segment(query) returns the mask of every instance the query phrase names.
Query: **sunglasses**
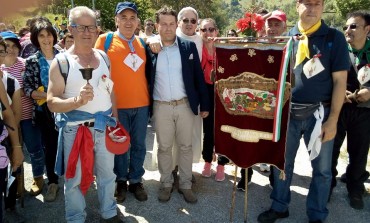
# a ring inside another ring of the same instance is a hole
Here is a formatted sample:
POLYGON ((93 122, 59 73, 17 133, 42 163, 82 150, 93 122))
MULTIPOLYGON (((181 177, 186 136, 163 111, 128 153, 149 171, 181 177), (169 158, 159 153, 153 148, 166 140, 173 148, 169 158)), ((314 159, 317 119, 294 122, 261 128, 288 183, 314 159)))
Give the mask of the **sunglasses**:
POLYGON ((186 18, 182 20, 184 23, 189 24, 190 21, 192 24, 196 24, 197 22, 197 20, 195 19, 190 19, 190 20, 187 18, 186 18))
POLYGON ((147 26, 154 26, 154 24, 149 23, 147 24, 145 25, 147 26))
POLYGON ((228 33, 227 36, 237 36, 233 33, 228 33))
POLYGON ((348 26, 346 25, 347 26, 343 26, 343 31, 345 31, 349 28, 352 30, 357 28, 361 26, 356 24, 352 24, 348 26))
POLYGON ((207 29, 207 28, 200 29, 201 31, 205 33, 207 31, 211 33, 213 33, 216 29, 214 27, 210 27, 210 28, 207 29))

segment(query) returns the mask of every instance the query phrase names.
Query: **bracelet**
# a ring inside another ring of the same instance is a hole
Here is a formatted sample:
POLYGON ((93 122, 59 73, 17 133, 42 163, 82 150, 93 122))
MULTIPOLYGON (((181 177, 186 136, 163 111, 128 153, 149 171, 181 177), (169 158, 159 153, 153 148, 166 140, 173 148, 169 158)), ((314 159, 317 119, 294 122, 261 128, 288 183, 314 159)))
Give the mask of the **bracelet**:
POLYGON ((74 99, 74 103, 77 103, 78 99, 78 96, 75 96, 74 99))

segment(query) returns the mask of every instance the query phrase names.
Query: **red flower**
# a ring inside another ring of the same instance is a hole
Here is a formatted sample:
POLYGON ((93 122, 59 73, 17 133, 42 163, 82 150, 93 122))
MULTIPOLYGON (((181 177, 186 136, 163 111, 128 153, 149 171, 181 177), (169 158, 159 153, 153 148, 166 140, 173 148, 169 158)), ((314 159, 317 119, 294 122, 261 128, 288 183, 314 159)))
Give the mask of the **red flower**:
POLYGON ((239 19, 236 23, 237 28, 241 30, 244 34, 245 33, 249 30, 255 32, 262 30, 264 25, 264 20, 262 16, 260 15, 259 14, 246 12, 244 18, 239 19))
POLYGON ((107 75, 103 74, 102 77, 102 79, 106 79, 107 77, 107 75))

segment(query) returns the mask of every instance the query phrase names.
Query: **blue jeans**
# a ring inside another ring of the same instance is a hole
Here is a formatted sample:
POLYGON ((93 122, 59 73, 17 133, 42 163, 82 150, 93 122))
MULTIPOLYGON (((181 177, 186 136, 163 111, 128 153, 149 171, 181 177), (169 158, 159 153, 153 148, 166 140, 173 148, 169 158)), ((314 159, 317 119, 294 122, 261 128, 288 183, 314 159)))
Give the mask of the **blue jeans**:
MULTIPOLYGON (((98 132, 91 128, 90 129, 94 142, 94 171, 96 178, 98 194, 98 198, 100 206, 100 213, 103 219, 108 219, 117 215, 116 207, 117 209, 116 201, 114 197, 115 183, 115 175, 113 172, 114 154, 107 151, 105 144, 105 132, 98 132)), ((85 209, 86 207, 85 198, 81 192, 79 185, 81 181, 81 163, 79 158, 77 164, 75 177, 70 179, 65 179, 65 213, 67 222, 84 223, 86 218, 86 213, 85 209)), ((77 132, 78 126, 66 126, 63 131, 64 153, 64 160, 65 166, 67 166, 68 160, 77 132)))
POLYGON ((32 119, 21 120, 20 124, 22 135, 23 140, 26 146, 27 150, 30 155, 33 177, 38 177, 43 175, 44 173, 45 161, 44 156, 44 152, 42 144, 41 133, 40 128, 36 125, 37 126, 32 125, 32 119))
MULTIPOLYGON (((307 148, 312 130, 316 122, 316 118, 312 115, 307 119, 302 121, 293 119, 291 118, 289 122, 285 155, 285 169, 286 181, 279 178, 280 174, 280 170, 276 168, 273 168, 274 181, 273 190, 270 197, 273 200, 271 208, 272 209, 279 212, 287 212, 291 197, 290 187, 293 175, 294 163, 302 134, 307 148)), ((324 221, 328 214, 328 210, 326 207, 328 200, 331 183, 331 165, 333 146, 333 140, 331 140, 322 144, 320 154, 310 162, 313 169, 312 178, 306 202, 307 214, 310 221, 314 221, 319 220, 324 221)), ((326 120, 330 109, 325 108, 325 116, 324 123, 326 120)))
POLYGON ((114 169, 115 173, 117 176, 117 181, 129 181, 130 184, 138 183, 142 181, 142 177, 145 173, 144 166, 143 168, 146 152, 146 133, 148 121, 149 107, 145 105, 145 107, 134 108, 130 109, 118 109, 118 115, 119 121, 125 128, 128 132, 130 136, 131 140, 131 144, 130 148, 128 152, 124 154, 115 156, 114 169))

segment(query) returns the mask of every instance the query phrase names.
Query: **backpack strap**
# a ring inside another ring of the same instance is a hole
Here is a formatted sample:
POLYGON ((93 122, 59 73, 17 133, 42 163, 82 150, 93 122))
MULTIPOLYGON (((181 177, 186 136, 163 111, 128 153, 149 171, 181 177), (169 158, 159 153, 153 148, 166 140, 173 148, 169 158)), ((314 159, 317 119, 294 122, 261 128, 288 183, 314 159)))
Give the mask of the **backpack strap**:
POLYGON ((8 94, 11 99, 15 91, 15 82, 14 78, 7 76, 7 94, 8 94))
POLYGON ((114 33, 112 32, 108 32, 104 43, 104 52, 107 53, 111 44, 113 37, 114 33))
POLYGON ((65 54, 64 53, 60 53, 55 56, 55 57, 57 61, 60 71, 64 79, 65 85, 67 80, 67 79, 69 71, 69 67, 70 67, 68 60, 65 54))
POLYGON ((97 49, 96 49, 98 52, 103 58, 108 68, 109 71, 110 69, 110 61, 107 55, 104 51, 97 49))

